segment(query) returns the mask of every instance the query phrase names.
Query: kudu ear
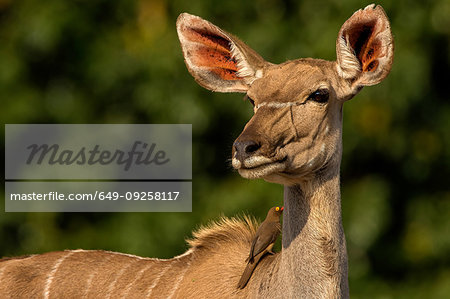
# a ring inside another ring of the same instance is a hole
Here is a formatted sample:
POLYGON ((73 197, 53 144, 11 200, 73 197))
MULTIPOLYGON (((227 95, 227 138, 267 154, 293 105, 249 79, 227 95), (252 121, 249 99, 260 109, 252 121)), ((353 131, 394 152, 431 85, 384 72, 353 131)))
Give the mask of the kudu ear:
POLYGON ((362 87, 376 84, 380 82, 389 74, 393 60, 393 54, 394 48, 393 39, 388 19, 382 7, 371 4, 365 8, 357 11, 345 22, 341 28, 336 42, 337 60, 337 66, 338 74, 344 79, 351 80, 353 92, 357 92, 362 87))
POLYGON ((262 77, 263 68, 267 64, 261 56, 241 41, 235 37, 209 22, 199 17, 185 13, 181 13, 177 20, 177 30, 187 68, 191 74, 200 85, 212 91, 227 92, 246 92, 251 84, 258 78, 262 77))

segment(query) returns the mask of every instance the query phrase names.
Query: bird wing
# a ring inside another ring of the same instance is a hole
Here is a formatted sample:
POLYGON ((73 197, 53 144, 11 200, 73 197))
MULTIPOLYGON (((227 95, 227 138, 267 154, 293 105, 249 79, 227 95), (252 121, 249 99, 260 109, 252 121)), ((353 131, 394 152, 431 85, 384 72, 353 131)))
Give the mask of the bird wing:
POLYGON ((254 246, 252 243, 252 249, 250 252, 251 256, 254 257, 265 250, 271 244, 275 242, 279 234, 279 225, 276 224, 278 223, 263 223, 258 231, 260 231, 257 238, 254 239, 254 246))
POLYGON ((246 258, 246 262, 253 262, 253 259, 255 255, 254 252, 256 242, 257 244, 258 239, 258 235, 257 233, 254 239, 253 239, 249 255, 247 259, 246 258))

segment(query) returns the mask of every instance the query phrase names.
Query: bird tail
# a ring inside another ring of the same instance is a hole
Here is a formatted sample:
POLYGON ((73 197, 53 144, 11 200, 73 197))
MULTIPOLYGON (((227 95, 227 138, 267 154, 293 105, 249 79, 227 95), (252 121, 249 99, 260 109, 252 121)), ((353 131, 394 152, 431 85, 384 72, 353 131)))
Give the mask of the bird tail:
POLYGON ((243 289, 247 284, 257 264, 256 262, 251 263, 249 262, 246 267, 239 281, 237 286, 239 289, 243 289))

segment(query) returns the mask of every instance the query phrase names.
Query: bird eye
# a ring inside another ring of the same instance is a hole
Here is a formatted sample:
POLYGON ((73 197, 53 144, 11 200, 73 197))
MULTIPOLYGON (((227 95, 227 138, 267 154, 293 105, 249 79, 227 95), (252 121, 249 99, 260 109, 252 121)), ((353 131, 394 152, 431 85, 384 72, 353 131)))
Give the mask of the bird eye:
POLYGON ((276 207, 276 211, 279 211, 279 207, 276 207))
POLYGON ((255 105, 254 100, 247 95, 244 97, 244 100, 248 100, 252 105, 254 108, 255 105))
POLYGON ((309 95, 308 100, 311 100, 318 103, 325 103, 328 101, 329 97, 329 93, 327 89, 322 88, 315 91, 309 95))

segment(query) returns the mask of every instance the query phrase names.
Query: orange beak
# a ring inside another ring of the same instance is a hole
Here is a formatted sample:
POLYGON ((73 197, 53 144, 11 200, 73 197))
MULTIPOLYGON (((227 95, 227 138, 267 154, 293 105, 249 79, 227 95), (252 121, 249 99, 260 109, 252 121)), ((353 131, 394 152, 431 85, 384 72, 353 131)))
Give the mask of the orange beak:
POLYGON ((280 207, 282 208, 279 210, 283 211, 284 209, 284 207, 280 207))

